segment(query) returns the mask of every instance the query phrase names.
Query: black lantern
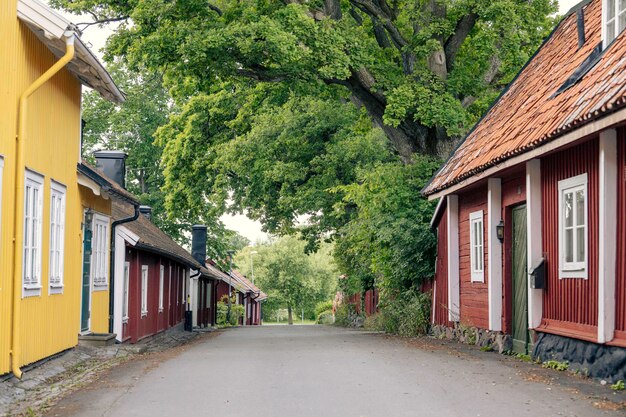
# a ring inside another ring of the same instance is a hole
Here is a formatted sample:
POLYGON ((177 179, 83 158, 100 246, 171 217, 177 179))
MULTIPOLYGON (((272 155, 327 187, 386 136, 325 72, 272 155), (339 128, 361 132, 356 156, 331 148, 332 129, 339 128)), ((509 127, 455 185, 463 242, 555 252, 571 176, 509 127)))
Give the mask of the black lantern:
POLYGON ((496 227, 496 233, 497 237, 500 242, 503 242, 504 238, 504 223, 502 219, 496 227))

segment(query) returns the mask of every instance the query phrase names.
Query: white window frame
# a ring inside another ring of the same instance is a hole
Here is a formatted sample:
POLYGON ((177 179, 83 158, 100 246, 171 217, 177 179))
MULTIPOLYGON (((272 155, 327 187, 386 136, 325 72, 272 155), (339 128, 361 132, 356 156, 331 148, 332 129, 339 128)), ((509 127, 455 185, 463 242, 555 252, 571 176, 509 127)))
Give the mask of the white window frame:
POLYGON ((50 205, 49 258, 49 294, 62 294, 64 286, 64 256, 66 209, 66 186, 55 181, 51 181, 50 205))
POLYGON ((148 312, 148 291, 149 269, 149 265, 142 265, 141 272, 141 316, 143 317, 147 316, 148 312))
POLYGON ((485 244, 484 221, 484 214, 482 210, 470 213, 469 217, 470 239, 470 260, 471 282, 480 282, 484 283, 484 252, 485 244), (474 225, 479 224, 480 236, 476 236, 474 225), (479 249, 478 253, 475 249, 479 249))
POLYGON ((102 214, 95 213, 93 217, 92 238, 91 270, 92 278, 93 291, 103 291, 108 290, 109 260, 109 227, 110 219, 102 214))
POLYGON ((579 175, 558 182, 558 220, 559 236, 559 278, 581 278, 586 279, 588 275, 588 235, 589 231, 588 214, 588 178, 587 173, 579 175), (563 201, 566 193, 574 193, 583 190, 584 200, 584 214, 583 218, 584 224, 581 226, 576 224, 576 212, 575 195, 573 199, 573 207, 574 211, 572 215, 574 240, 572 243, 573 256, 576 257, 577 249, 576 229, 580 227, 584 227, 584 261, 578 261, 566 262, 565 257, 565 237, 564 208, 563 201))
POLYGON ((159 306, 158 308, 159 312, 163 312, 164 298, 163 300, 164 294, 164 273, 165 269, 164 265, 160 264, 159 287, 159 306))
POLYGON ((130 270, 130 262, 124 262, 123 288, 122 309, 122 323, 128 323, 129 317, 129 292, 130 270))
POLYGON ((620 11, 619 8, 620 0, 603 0, 602 11, 602 32, 603 48, 606 48, 613 40, 617 38, 624 29, 626 29, 626 21, 625 22, 624 27, 619 28, 620 18, 622 15, 626 19, 626 2, 624 9, 620 11), (612 3, 614 7, 614 16, 609 19, 608 12, 608 5, 612 3), (613 24, 612 34, 608 27, 612 22, 613 24))
POLYGON ((23 297, 37 296, 41 295, 42 281, 42 226, 43 204, 44 178, 43 176, 27 169, 25 172, 24 199, 24 222, 23 226, 24 230, 22 246, 23 259, 22 266, 22 273, 23 297), (36 190, 37 200, 33 201, 36 190), (34 204, 29 207, 31 200, 34 204), (26 275, 29 270, 32 274, 26 275), (32 189, 32 194, 28 191, 32 189))

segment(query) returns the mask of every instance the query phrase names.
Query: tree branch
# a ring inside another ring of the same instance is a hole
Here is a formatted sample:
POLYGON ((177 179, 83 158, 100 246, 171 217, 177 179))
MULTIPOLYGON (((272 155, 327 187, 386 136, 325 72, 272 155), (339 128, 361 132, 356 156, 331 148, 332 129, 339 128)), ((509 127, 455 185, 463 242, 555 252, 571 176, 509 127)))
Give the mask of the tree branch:
POLYGON ((444 49, 446 57, 446 63, 448 72, 450 72, 452 68, 457 55, 463 43, 476 24, 478 17, 477 13, 471 13, 466 15, 465 15, 458 21, 454 32, 446 41, 444 45, 444 49))
POLYGON ((388 33, 393 43, 397 49, 401 49, 408 45, 408 41, 403 36, 393 22, 393 16, 388 15, 376 2, 369 0, 350 0, 350 3, 372 18, 380 22, 388 33))
MULTIPOLYGON (((110 18, 97 19, 92 22, 85 22, 77 23, 76 26, 84 25, 83 29, 91 26, 96 25, 111 23, 115 22, 122 21, 129 19, 129 16, 118 16, 120 17, 110 18)), ((92 16, 96 16, 94 15, 92 14, 92 16)))
POLYGON ((214 11, 220 16, 224 15, 223 14, 222 10, 218 7, 212 4, 208 4, 209 9, 213 10, 214 11))

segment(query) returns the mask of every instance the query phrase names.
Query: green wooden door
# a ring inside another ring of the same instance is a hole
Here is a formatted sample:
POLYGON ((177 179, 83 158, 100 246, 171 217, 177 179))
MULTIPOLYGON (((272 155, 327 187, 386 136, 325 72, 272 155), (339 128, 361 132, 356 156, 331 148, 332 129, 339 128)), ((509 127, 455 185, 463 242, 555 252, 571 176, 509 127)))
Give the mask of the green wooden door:
POLYGON ((90 298, 91 292, 91 265, 92 243, 92 217, 90 213, 86 213, 84 219, 83 259, 82 282, 82 294, 81 317, 81 332, 88 332, 90 329, 90 308, 91 302, 90 298))
POLYGON ((512 322, 513 350, 519 353, 528 353, 528 342, 529 338, 528 321, 527 252, 527 224, 526 205, 515 207, 512 211, 512 322))

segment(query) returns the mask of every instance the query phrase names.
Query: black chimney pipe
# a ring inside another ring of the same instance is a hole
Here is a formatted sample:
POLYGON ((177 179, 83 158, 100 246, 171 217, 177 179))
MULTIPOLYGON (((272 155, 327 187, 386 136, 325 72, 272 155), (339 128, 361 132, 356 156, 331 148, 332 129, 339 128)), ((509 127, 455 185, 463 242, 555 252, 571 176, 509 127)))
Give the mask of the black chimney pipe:
POLYGON ((127 154, 122 151, 111 150, 113 151, 98 151, 93 154, 96 159, 96 167, 102 171, 106 175, 124 188, 126 188, 125 181, 125 161, 127 154))
POLYGON ((139 208, 140 213, 145 216, 148 220, 151 220, 152 208, 149 206, 145 205, 141 205, 139 208))
POLYGON ((193 225, 192 228, 192 255, 196 261, 198 261, 202 266, 206 266, 207 244, 207 226, 203 225, 193 225))

